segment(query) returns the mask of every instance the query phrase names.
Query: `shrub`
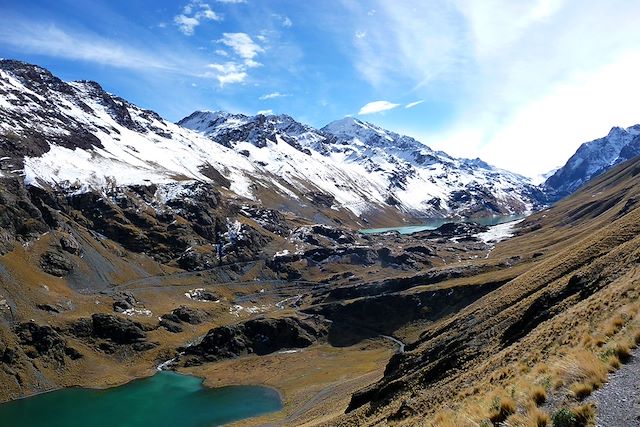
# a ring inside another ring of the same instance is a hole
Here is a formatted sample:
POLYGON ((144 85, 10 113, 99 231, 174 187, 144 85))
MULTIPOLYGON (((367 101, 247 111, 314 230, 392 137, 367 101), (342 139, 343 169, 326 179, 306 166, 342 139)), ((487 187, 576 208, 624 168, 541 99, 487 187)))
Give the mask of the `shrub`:
POLYGON ((620 359, 616 356, 611 356, 609 359, 609 366, 611 367, 611 371, 613 371, 619 369, 621 365, 620 359))
POLYGON ((552 427, 574 427, 577 420, 575 414, 566 408, 562 408, 554 413, 552 420, 552 427))

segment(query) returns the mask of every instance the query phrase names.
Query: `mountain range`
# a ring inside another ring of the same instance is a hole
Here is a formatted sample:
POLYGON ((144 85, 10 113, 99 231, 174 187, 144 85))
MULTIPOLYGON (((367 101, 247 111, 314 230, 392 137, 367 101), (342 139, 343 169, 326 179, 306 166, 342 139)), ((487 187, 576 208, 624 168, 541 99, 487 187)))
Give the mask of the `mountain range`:
POLYGON ((4 174, 24 174, 26 184, 42 187, 52 186, 74 193, 95 189, 151 183, 162 186, 166 194, 178 193, 185 182, 215 182, 231 197, 259 201, 266 207, 275 207, 310 216, 316 215, 319 222, 325 222, 329 211, 339 212, 356 222, 384 223, 385 218, 412 219, 431 217, 479 216, 521 213, 538 209, 545 201, 544 194, 525 177, 493 167, 479 159, 456 159, 443 152, 433 150, 413 138, 400 135, 351 117, 335 121, 318 130, 300 123, 286 115, 248 116, 223 112, 196 112, 174 124, 105 91, 97 83, 88 81, 64 82, 43 68, 17 61, 3 60, 0 64, 0 117, 2 168, 4 174))

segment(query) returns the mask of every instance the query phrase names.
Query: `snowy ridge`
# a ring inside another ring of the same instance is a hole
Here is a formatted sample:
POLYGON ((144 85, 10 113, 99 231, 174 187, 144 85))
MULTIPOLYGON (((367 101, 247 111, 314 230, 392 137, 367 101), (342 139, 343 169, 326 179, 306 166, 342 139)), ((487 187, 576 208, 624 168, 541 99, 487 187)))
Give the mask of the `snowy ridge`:
POLYGON ((43 68, 15 61, 0 61, 0 157, 7 156, 22 163, 26 182, 35 186, 53 186, 74 192, 153 183, 160 186, 156 197, 163 199, 179 196, 185 183, 196 181, 213 182, 239 197, 260 201, 261 194, 276 194, 299 205, 312 204, 332 209, 345 209, 358 216, 393 209, 416 216, 461 216, 518 213, 535 209, 539 203, 537 189, 521 176, 491 167, 480 160, 455 159, 442 152, 436 152, 420 142, 353 118, 336 121, 319 130, 300 123, 287 115, 249 116, 224 112, 197 111, 177 124, 167 122, 154 112, 142 109, 106 92, 95 82, 62 82, 43 68))

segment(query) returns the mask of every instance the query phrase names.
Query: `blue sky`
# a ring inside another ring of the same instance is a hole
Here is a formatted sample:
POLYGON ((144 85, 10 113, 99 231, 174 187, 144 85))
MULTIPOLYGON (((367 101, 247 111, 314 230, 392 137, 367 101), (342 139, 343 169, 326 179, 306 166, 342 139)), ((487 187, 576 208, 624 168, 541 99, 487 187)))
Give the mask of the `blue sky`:
POLYGON ((109 91, 176 121, 198 109, 222 110, 252 114, 262 111, 289 114, 301 121, 317 127, 351 114, 396 131, 412 135, 433 148, 458 156, 479 157, 495 165, 530 176, 563 164, 580 143, 606 134, 613 125, 628 126, 640 122, 640 83, 640 3, 632 1, 514 0, 337 0, 329 1, 275 0, 129 1, 5 0, 0 4, 0 57, 21 59, 44 66, 65 80, 89 79, 98 81, 109 91))

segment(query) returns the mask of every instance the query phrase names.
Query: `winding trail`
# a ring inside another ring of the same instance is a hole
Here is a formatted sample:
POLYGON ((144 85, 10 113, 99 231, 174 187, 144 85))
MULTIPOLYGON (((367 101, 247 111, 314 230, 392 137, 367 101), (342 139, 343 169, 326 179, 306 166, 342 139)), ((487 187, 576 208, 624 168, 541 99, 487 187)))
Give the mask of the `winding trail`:
POLYGON ((600 389, 593 393, 591 400, 597 405, 596 427, 629 427, 640 426, 640 348, 633 351, 631 359, 618 370, 610 375, 607 383, 600 389))

